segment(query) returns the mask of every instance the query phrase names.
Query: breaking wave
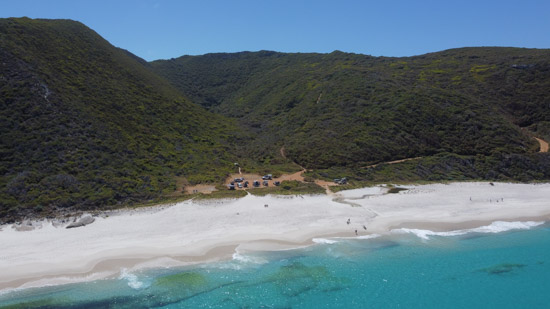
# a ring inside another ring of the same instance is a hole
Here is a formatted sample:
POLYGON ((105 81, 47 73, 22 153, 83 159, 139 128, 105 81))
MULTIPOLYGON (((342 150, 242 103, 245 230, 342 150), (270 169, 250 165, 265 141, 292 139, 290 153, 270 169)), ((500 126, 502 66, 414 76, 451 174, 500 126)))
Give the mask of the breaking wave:
POLYGON ((406 233, 413 234, 422 239, 429 240, 431 236, 457 236, 466 234, 471 233, 498 233, 507 231, 512 230, 525 230, 541 225, 545 223, 544 221, 527 221, 523 222, 519 221, 512 222, 500 221, 496 221, 488 225, 475 228, 443 232, 435 232, 430 230, 416 229, 401 228, 392 230, 392 233, 406 233))
POLYGON ((313 242, 317 244, 335 244, 340 242, 343 240, 360 240, 371 239, 376 238, 381 236, 378 234, 370 234, 368 235, 357 236, 343 237, 334 237, 329 239, 325 238, 313 238, 312 241, 313 242))
POLYGON ((120 274, 119 279, 128 281, 127 282, 128 286, 132 288, 133 289, 140 289, 144 287, 144 283, 138 280, 138 278, 135 274, 129 273, 127 269, 123 267, 120 274))
POLYGON ((232 256, 233 260, 237 262, 248 264, 264 264, 268 262, 268 261, 260 257, 251 255, 245 255, 238 253, 240 252, 235 252, 232 256))
POLYGON ((313 242, 317 244, 334 244, 339 242, 338 240, 322 238, 313 238, 312 241, 313 242))

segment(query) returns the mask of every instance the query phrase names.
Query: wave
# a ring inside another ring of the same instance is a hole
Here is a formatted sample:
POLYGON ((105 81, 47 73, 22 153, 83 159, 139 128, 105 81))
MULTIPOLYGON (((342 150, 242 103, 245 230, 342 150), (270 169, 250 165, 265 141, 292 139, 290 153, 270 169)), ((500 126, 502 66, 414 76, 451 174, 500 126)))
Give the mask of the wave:
POLYGON ((130 288, 138 290, 144 287, 144 283, 143 282, 138 280, 138 278, 135 274, 129 273, 127 269, 123 268, 121 271, 119 278, 121 280, 127 280, 127 283, 130 288))
POLYGON ((376 238, 381 236, 378 234, 370 234, 368 235, 358 236, 353 239, 371 239, 376 238))
POLYGON ((544 221, 524 221, 526 222, 518 221, 512 222, 500 221, 496 221, 488 225, 475 228, 443 232, 435 232, 430 230, 416 229, 400 228, 402 229, 395 229, 390 232, 395 233, 406 233, 413 234, 422 239, 429 240, 429 236, 457 236, 466 234, 471 233, 498 233, 507 231, 512 230, 525 230, 541 225, 545 223, 544 221))
POLYGON ((25 288, 18 287, 20 288, 12 288, 0 289, 0 297, 8 294, 18 292, 23 290, 25 288))
POLYGON ((367 235, 356 236, 344 237, 334 237, 329 239, 325 238, 313 238, 312 241, 317 244, 335 244, 340 242, 343 240, 363 240, 376 238, 381 236, 378 234, 371 234, 367 235))
POLYGON ((539 226, 545 223, 544 221, 527 221, 523 222, 519 221, 513 222, 499 221, 495 221, 490 225, 472 229, 474 232, 483 233, 496 233, 503 232, 508 230, 523 229, 529 229, 533 227, 539 226))
POLYGON ((317 244, 334 244, 340 242, 337 240, 332 239, 318 238, 313 238, 312 241, 313 242, 317 244))
POLYGON ((92 273, 85 276, 62 276, 38 279, 27 282, 18 287, 12 288, 8 288, 0 289, 0 296, 21 291, 28 289, 34 288, 38 288, 56 286, 79 283, 88 282, 105 279, 113 275, 113 272, 107 271, 92 273))
POLYGON ((264 264, 268 261, 260 257, 249 255, 245 255, 238 253, 240 252, 235 252, 232 256, 233 260, 237 262, 248 264, 264 264))

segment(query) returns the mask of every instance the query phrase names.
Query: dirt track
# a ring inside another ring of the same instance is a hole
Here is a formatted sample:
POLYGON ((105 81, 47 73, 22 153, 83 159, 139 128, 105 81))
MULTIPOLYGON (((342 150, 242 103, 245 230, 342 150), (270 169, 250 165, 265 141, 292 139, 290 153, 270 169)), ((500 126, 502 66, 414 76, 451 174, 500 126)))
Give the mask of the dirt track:
POLYGON ((408 161, 413 160, 419 159, 423 157, 416 157, 414 158, 409 158, 398 160, 386 162, 383 162, 371 165, 364 167, 365 168, 372 168, 382 164, 394 164, 408 161))
POLYGON ((287 159, 285 151, 285 147, 283 145, 280 149, 280 153, 283 158, 286 159, 287 159))
MULTIPOLYGON (((409 158, 398 160, 386 162, 383 162, 371 165, 370 165, 363 168, 372 168, 382 164, 394 164, 408 161, 423 158, 421 157, 417 157, 413 158, 409 158)), ((540 146, 540 152, 548 152, 549 148, 549 144, 545 141, 541 139, 535 137, 535 139, 539 142, 540 146)), ((281 151, 283 150, 282 148, 281 151)))
POLYGON ((535 139, 539 142, 540 146, 540 152, 548 152, 549 148, 549 144, 545 141, 541 139, 535 137, 535 139))

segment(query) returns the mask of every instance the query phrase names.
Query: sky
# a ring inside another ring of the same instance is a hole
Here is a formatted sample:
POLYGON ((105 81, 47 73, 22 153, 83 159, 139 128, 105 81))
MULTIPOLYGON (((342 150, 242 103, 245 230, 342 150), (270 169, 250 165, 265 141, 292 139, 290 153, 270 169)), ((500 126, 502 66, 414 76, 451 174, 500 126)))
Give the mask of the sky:
POLYGON ((333 1, 317 0, 278 0, 274 1, 260 0, 132 0, 0 0, 0 17, 60 18, 80 21, 97 32, 115 46, 126 49, 147 60, 175 58, 184 55, 198 55, 207 53, 270 50, 285 52, 313 52, 328 53, 335 50, 379 56, 411 56, 453 48, 471 46, 507 46, 537 48, 550 48, 550 0, 451 1, 443 0, 337 0, 333 1))

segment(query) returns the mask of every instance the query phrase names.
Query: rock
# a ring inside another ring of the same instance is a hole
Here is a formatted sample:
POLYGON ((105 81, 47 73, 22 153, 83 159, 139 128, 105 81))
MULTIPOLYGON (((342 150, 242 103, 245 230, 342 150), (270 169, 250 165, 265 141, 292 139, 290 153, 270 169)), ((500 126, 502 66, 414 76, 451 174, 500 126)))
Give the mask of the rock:
POLYGON ((57 228, 60 227, 64 226, 66 222, 64 219, 63 219, 56 218, 51 220, 52 225, 57 228))
POLYGON ((33 222, 28 220, 26 220, 21 223, 17 225, 14 225, 15 230, 18 231, 29 231, 33 230, 37 227, 40 227, 40 225, 33 225, 33 222))
POLYGON ((70 224, 66 227, 67 229, 72 228, 81 227, 92 223, 96 220, 91 215, 88 215, 84 216, 77 221, 73 223, 70 224))

